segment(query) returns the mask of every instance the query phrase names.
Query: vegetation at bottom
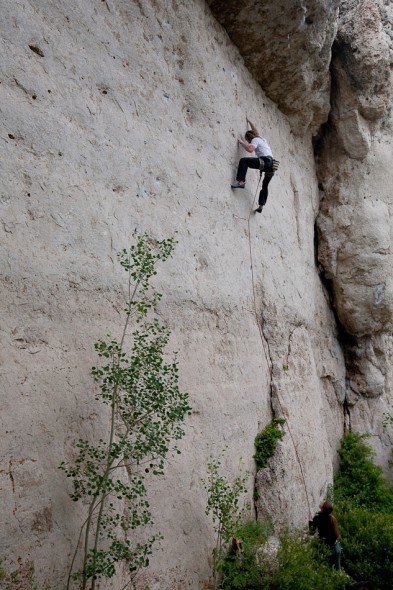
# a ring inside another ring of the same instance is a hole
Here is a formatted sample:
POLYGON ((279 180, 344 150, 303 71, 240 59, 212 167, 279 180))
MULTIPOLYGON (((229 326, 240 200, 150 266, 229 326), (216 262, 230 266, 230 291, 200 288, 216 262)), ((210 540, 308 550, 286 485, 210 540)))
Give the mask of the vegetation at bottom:
POLYGON ((236 532, 243 542, 243 552, 240 554, 230 551, 223 555, 217 566, 221 576, 220 588, 224 590, 341 590, 351 579, 342 571, 335 571, 330 564, 330 550, 317 539, 311 537, 306 533, 286 533, 281 535, 279 546, 270 545, 266 542, 271 532, 271 524, 252 521, 246 523, 236 532))
POLYGON ((270 523, 262 523, 249 520, 235 531, 235 537, 242 540, 242 554, 235 553, 232 547, 228 552, 223 552, 217 564, 217 570, 222 577, 221 588, 230 589, 245 588, 259 588, 262 581, 261 571, 257 558, 257 550, 267 541, 272 529, 270 523))
POLYGON ((373 462, 375 453, 367 441, 370 435, 362 435, 358 433, 350 433, 344 437, 339 451, 340 461, 339 470, 335 479, 334 488, 335 501, 350 500, 353 507, 365 508, 379 512, 393 513, 393 486, 384 478, 382 469, 373 462))
POLYGON ((342 559, 343 570, 336 571, 332 566, 330 549, 319 538, 310 536, 306 531, 293 533, 287 532, 280 536, 276 545, 267 542, 273 530, 270 524, 250 521, 228 529, 237 542, 223 545, 215 557, 214 566, 217 572, 215 587, 225 590, 333 590, 351 589, 354 582, 367 581, 369 590, 391 590, 393 578, 393 488, 383 475, 382 469, 374 464, 374 452, 367 441, 367 435, 351 433, 344 437, 340 451, 340 466, 333 488, 329 490, 329 500, 334 500, 334 512, 338 520, 341 533, 340 541, 343 548, 342 559), (239 539, 242 543, 239 551, 239 539))
POLYGON ((241 473, 230 483, 223 473, 222 462, 226 449, 223 450, 217 459, 211 455, 208 462, 208 478, 204 485, 208 495, 206 510, 206 515, 211 515, 216 536, 216 545, 212 552, 212 559, 211 563, 214 588, 217 587, 218 583, 219 562, 225 553, 225 546, 235 535, 246 515, 250 509, 250 505, 245 502, 241 502, 241 497, 247 493, 247 488, 246 484, 249 476, 249 472, 241 473))
MULTIPOLYGON (((217 460, 211 456, 208 465, 208 480, 205 485, 208 495, 206 513, 212 515, 217 541, 212 553, 212 576, 214 588, 228 590, 341 590, 350 578, 342 571, 338 572, 332 569, 330 561, 330 551, 317 539, 311 538, 306 532, 281 535, 279 545, 269 545, 268 540, 274 530, 270 522, 245 521, 250 507, 242 498, 247 492, 246 484, 249 473, 241 474, 230 483, 223 474, 222 453, 217 460)), ((266 445, 259 444, 259 450, 266 459, 274 454, 277 440, 282 437, 282 432, 279 428, 284 422, 276 420, 269 424, 259 436, 259 441, 265 441, 266 445)))
POLYGON ((391 590, 393 582, 393 488, 383 475, 382 469, 374 463, 374 452, 367 442, 368 435, 361 435, 357 433, 350 433, 343 439, 340 451, 340 467, 334 483, 335 511, 341 531, 341 543, 343 547, 343 567, 356 580, 368 580, 370 590, 391 590))

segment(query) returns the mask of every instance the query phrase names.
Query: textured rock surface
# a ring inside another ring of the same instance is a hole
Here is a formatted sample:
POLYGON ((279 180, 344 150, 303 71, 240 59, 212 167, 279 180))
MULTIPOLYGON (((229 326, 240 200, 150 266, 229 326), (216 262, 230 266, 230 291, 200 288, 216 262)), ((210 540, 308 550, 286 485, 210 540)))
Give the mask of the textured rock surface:
POLYGON ((359 427, 365 419, 371 431, 377 430, 387 445, 386 435, 382 431, 379 416, 384 408, 390 409, 391 389, 390 365, 392 356, 393 284, 392 274, 393 256, 391 232, 393 201, 391 191, 393 177, 390 163, 392 158, 391 78, 390 71, 393 62, 391 25, 393 15, 391 5, 373 0, 342 2, 337 39, 334 46, 332 67, 333 77, 333 96, 331 117, 319 153, 319 175, 323 198, 318 219, 319 239, 318 255, 331 291, 338 318, 346 335, 343 340, 347 366, 348 402, 353 423, 359 427))
MULTIPOLYGON (((390 168, 389 117, 375 118, 380 102, 372 102, 372 117, 346 81, 358 113, 345 122, 351 138, 332 121, 341 119, 335 107, 318 162, 325 195, 319 221, 321 262, 331 285, 340 322, 352 336, 343 352, 327 290, 323 288, 315 265, 314 224, 320 207, 311 131, 327 115, 329 54, 335 28, 335 2, 326 9, 318 2, 282 17, 282 54, 276 45, 269 65, 279 88, 275 99, 287 113, 280 79, 291 78, 284 38, 302 29, 292 48, 312 55, 288 89, 300 88, 290 125, 298 131, 311 124, 303 139, 295 138, 287 118, 265 94, 204 2, 100 1, 82 0, 72 7, 59 0, 14 0, 1 13, 3 36, 0 92, 2 159, 0 210, 3 251, 1 273, 3 312, 1 331, 3 397, 0 482, 3 529, 0 556, 12 565, 19 559, 34 562, 38 579, 61 588, 84 512, 68 498, 69 487, 57 465, 72 454, 73 443, 80 437, 98 436, 107 425, 94 403, 89 368, 95 361, 93 343, 108 332, 118 335, 125 290, 124 279, 116 263, 116 252, 129 245, 135 233, 146 230, 158 238, 175 235, 179 242, 173 261, 167 264, 157 278, 164 297, 158 312, 173 330, 172 347, 179 352, 182 387, 190 392, 193 409, 180 457, 171 460, 165 480, 152 482, 151 501, 157 527, 166 536, 138 587, 165 590, 205 588, 209 575, 208 557, 214 542, 212 527, 205 515, 206 496, 203 487, 208 456, 229 447, 225 469, 229 479, 237 474, 240 456, 250 470, 250 498, 254 487, 253 440, 274 414, 287 418, 286 434, 270 469, 257 475, 259 514, 267 510, 280 525, 304 525, 331 481, 335 456, 344 421, 343 402, 350 403, 345 385, 347 370, 353 372, 352 389, 358 401, 350 410, 352 423, 377 435, 392 381, 390 323, 390 235, 385 213, 391 210, 390 197, 379 179, 390 168), (244 129, 246 112, 263 130, 282 166, 271 184, 269 199, 262 216, 251 216, 258 176, 250 170, 246 191, 233 192, 228 188, 241 152, 236 149, 236 138, 244 129), (352 260, 354 289, 338 296, 347 286, 345 259, 352 260), (353 148, 358 159, 343 157, 353 148), (352 140, 355 125, 362 131, 352 140)), ((381 7, 381 29, 386 43, 388 7, 381 7)), ((269 2, 257 6, 273 16, 281 5, 269 2)), ((388 452, 386 437, 375 440, 381 458, 388 452)))
POLYGON ((267 94, 289 117, 294 131, 298 134, 302 134, 309 128, 314 132, 327 118, 330 107, 330 79, 329 70, 331 58, 331 50, 336 31, 339 0, 314 0, 303 2, 280 0, 269 2, 262 0, 246 0, 240 3, 236 0, 207 0, 213 12, 226 29, 230 37, 239 49, 248 68, 267 94))

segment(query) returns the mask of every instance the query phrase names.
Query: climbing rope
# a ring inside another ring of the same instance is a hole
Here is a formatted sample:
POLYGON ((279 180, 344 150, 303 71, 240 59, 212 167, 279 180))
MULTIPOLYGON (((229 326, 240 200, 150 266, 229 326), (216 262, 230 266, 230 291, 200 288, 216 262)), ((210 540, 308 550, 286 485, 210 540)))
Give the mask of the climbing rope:
MULTIPOLYGON (((253 257, 251 237, 251 231, 250 220, 254 210, 256 198, 261 180, 263 169, 260 173, 257 187, 250 212, 247 220, 250 261, 251 274, 253 297, 254 311, 255 319, 257 324, 266 361, 269 368, 270 376, 270 382, 272 383, 273 364, 269 354, 266 351, 267 345, 263 334, 262 325, 257 310, 256 295, 256 291, 253 266, 253 257)), ((278 403, 281 409, 282 415, 285 416, 286 424, 294 449, 299 466, 304 488, 309 511, 309 515, 311 518, 311 511, 309 498, 303 468, 289 423, 288 417, 285 413, 277 390, 276 391, 276 395, 278 403)))

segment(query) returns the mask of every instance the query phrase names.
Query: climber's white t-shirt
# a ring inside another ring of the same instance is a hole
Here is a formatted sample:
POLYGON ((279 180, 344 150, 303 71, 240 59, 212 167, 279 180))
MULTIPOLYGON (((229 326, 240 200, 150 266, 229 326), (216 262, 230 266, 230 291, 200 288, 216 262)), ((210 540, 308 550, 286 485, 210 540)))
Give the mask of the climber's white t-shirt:
POLYGON ((272 157, 272 151, 265 138, 260 137, 256 137, 252 139, 251 143, 255 148, 255 153, 257 157, 264 157, 268 156, 272 157))

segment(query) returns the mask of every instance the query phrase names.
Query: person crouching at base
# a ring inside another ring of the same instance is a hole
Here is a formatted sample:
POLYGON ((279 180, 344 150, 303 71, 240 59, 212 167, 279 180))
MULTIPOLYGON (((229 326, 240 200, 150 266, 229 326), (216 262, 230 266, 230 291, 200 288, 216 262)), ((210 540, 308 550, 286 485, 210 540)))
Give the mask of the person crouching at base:
POLYGON ((264 177, 261 190, 259 195, 258 207, 255 212, 262 212, 262 208, 266 203, 268 196, 268 186, 274 174, 278 167, 278 161, 274 160, 271 149, 266 139, 261 137, 255 125, 247 118, 247 123, 252 128, 245 133, 246 142, 240 139, 238 142, 247 152, 251 153, 255 152, 256 157, 246 157, 240 159, 235 182, 231 184, 231 188, 245 188, 246 176, 248 168, 256 169, 264 172, 264 177))
POLYGON ((338 540, 339 538, 339 530, 337 520, 332 514, 333 506, 330 502, 324 501, 319 505, 320 510, 309 523, 309 528, 311 532, 318 530, 318 534, 322 541, 330 547, 331 551, 332 561, 336 570, 341 569, 341 555, 342 549, 338 540))

